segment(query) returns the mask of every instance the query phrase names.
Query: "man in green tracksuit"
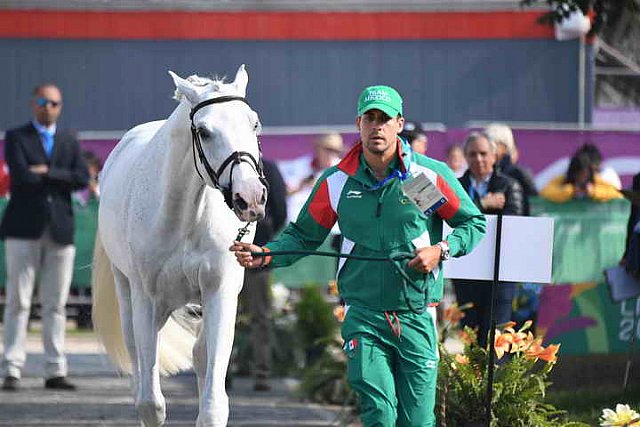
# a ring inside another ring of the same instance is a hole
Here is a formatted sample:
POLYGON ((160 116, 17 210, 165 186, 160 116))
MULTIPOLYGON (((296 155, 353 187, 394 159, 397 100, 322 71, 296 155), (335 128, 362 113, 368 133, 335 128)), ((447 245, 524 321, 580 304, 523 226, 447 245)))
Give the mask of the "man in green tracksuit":
POLYGON ((408 284, 390 262, 353 260, 340 260, 337 278, 339 291, 347 310, 342 329, 349 381, 361 398, 361 419, 364 426, 433 426, 438 358, 435 307, 442 297, 443 287, 442 260, 470 253, 485 233, 485 219, 469 198, 450 169, 443 163, 411 151, 407 143, 398 137, 404 123, 401 95, 389 86, 370 86, 359 96, 356 123, 361 139, 338 165, 329 169, 321 176, 296 221, 290 224, 277 240, 263 247, 235 241, 231 248, 240 264, 248 268, 255 268, 268 264, 273 267, 288 266, 301 257, 297 255, 252 257, 250 252, 289 250, 315 250, 323 241, 337 220, 344 239, 341 252, 364 256, 383 257, 396 252, 409 252, 415 256, 408 263, 408 274, 413 283, 408 284), (412 182, 424 182, 424 177, 439 190, 435 198, 409 189, 412 182), (442 240, 443 219, 455 230, 442 240))

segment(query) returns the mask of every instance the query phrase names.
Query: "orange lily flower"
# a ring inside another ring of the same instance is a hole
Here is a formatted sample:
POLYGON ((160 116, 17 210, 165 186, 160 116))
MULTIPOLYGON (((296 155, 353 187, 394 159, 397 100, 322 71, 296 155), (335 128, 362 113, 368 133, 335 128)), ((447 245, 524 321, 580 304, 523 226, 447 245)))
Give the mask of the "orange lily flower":
POLYGON ((455 357, 454 356, 456 362, 462 365, 465 365, 469 363, 469 360, 467 356, 465 355, 460 354, 456 354, 455 357))
POLYGON ((539 359, 540 359, 549 363, 554 363, 557 359, 557 354, 559 350, 560 344, 556 344, 558 345, 550 345, 537 355, 539 359))
POLYGON ((465 318, 465 313, 459 308, 457 304, 452 304, 451 306, 445 309, 444 314, 444 319, 453 325, 457 325, 464 316, 465 318))
POLYGON ((513 335, 510 333, 501 333, 500 331, 496 331, 496 334, 494 344, 495 351, 498 359, 502 358, 505 352, 509 352, 511 345, 513 342, 513 335))

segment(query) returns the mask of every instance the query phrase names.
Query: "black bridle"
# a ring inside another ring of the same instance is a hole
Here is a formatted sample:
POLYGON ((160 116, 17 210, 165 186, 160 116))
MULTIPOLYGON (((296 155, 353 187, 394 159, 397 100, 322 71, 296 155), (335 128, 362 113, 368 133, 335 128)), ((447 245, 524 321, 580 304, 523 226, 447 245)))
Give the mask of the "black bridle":
MULTIPOLYGON (((211 181, 214 187, 222 192, 226 203, 229 208, 233 210, 233 201, 232 190, 233 170, 236 166, 243 162, 247 163, 252 166, 258 175, 260 182, 268 189, 267 181, 264 176, 262 165, 261 156, 256 160, 249 152, 241 151, 235 151, 229 155, 215 172, 205 156, 199 134, 193 120, 195 113, 204 107, 214 104, 235 101, 240 101, 250 106, 244 97, 236 96, 222 96, 200 102, 192 108, 190 114, 192 141, 194 161, 194 165, 199 176, 204 179, 198 167, 196 157, 196 150, 199 159, 211 181), (231 164, 231 169, 229 173, 229 184, 228 188, 221 187, 219 180, 224 171, 231 164)), ((258 145, 261 153, 260 143, 258 140, 258 145)))

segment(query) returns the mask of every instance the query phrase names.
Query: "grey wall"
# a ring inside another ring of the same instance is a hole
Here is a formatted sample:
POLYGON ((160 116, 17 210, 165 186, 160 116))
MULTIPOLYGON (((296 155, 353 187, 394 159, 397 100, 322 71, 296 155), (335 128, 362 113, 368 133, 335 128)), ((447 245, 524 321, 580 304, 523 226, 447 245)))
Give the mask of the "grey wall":
MULTIPOLYGON (((83 130, 122 130, 142 122, 166 117, 175 106, 171 99, 173 84, 166 70, 172 70, 183 76, 195 73, 203 75, 222 74, 233 76, 239 64, 247 63, 250 79, 247 96, 266 126, 334 124, 346 124, 354 121, 356 96, 365 85, 380 83, 393 85, 404 95, 406 116, 417 120, 444 123, 452 128, 470 120, 548 121, 575 122, 578 117, 577 73, 578 69, 578 43, 549 40, 460 40, 331 42, 151 41, 100 41, 0 39, 0 92, 4 95, 0 104, 0 131, 28 120, 30 112, 29 102, 32 86, 44 80, 56 81, 63 90, 66 102, 61 125, 83 130)), ((591 116, 591 103, 588 97, 587 116, 591 116)))

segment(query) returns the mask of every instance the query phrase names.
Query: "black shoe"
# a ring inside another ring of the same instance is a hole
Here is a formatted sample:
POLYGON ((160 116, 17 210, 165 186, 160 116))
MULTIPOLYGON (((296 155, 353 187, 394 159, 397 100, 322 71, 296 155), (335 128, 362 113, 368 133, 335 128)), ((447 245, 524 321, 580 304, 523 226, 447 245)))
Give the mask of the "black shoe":
POLYGON ((6 376, 4 379, 3 383, 2 390, 7 391, 17 391, 19 388, 19 379, 15 377, 11 376, 6 376))
POLYGON ((45 388, 50 389, 73 391, 76 390, 76 386, 68 381, 66 377, 54 377, 45 380, 45 388))

